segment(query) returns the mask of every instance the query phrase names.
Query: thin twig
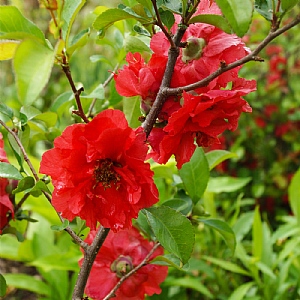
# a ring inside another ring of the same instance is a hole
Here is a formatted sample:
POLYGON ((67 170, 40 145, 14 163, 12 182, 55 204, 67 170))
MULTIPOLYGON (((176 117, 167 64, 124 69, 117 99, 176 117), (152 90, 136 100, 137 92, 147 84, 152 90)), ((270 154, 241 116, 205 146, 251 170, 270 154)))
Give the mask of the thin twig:
POLYGON ((78 277, 73 291, 72 300, 80 300, 83 298, 84 292, 85 287, 94 261, 105 239, 108 234, 110 229, 101 226, 96 235, 91 245, 85 248, 84 251, 84 257, 78 277))
POLYGON ((150 258, 155 251, 160 245, 160 243, 156 243, 139 265, 138 265, 134 268, 128 273, 121 278, 115 286, 103 299, 103 300, 107 300, 115 296, 115 293, 124 281, 127 279, 141 268, 147 264, 150 258))

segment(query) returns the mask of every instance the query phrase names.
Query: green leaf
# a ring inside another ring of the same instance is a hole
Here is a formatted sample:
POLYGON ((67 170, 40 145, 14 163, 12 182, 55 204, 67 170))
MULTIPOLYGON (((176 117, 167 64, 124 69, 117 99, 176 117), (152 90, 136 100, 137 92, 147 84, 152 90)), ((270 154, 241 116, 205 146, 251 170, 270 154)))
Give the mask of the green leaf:
POLYGON ((22 106, 20 110, 20 112, 24 114, 25 116, 26 114, 27 120, 30 120, 36 116, 42 113, 41 112, 41 111, 32 106, 22 106))
POLYGON ((135 128, 139 127, 141 124, 140 120, 139 122, 139 117, 141 116, 140 105, 140 101, 139 96, 135 96, 135 97, 126 98, 125 96, 123 99, 123 111, 125 115, 127 120, 130 127, 135 128))
POLYGON ((50 194, 50 192, 47 186, 44 181, 41 180, 40 179, 30 191, 31 195, 35 197, 37 197, 41 195, 43 191, 45 191, 50 194))
POLYGON ((191 212, 193 205, 192 201, 189 197, 187 201, 187 199, 174 198, 163 202, 162 205, 167 206, 174 209, 175 210, 182 213, 184 215, 186 215, 191 212))
POLYGON ((281 8, 285 11, 286 11, 290 9, 293 7, 298 3, 299 3, 299 0, 281 0, 281 8))
POLYGON ((0 103, 0 113, 3 113, 1 114, 8 116, 12 121, 14 114, 11 108, 2 103, 0 103))
POLYGON ((6 293, 7 286, 6 281, 2 274, 0 274, 0 295, 1 297, 5 295, 6 293))
POLYGON ((16 288, 23 289, 42 295, 50 296, 51 294, 51 287, 50 287, 44 282, 38 279, 37 279, 31 275, 23 274, 20 273, 16 274, 5 274, 4 276, 6 280, 8 286, 12 286, 16 288))
POLYGON ((182 271, 183 265, 179 258, 171 254, 166 254, 164 255, 160 255, 155 257, 151 262, 152 263, 158 264, 161 265, 165 265, 170 266, 182 271))
POLYGON ((143 5, 143 7, 147 9, 151 14, 152 16, 153 14, 153 6, 151 0, 137 0, 137 2, 143 5))
POLYGON ((125 38, 124 45, 126 52, 130 52, 134 53, 137 52, 141 52, 145 51, 150 53, 151 51, 149 47, 142 41, 138 38, 134 36, 129 35, 125 38))
POLYGON ((183 182, 185 188, 189 195, 192 199, 195 204, 201 197, 206 189, 209 178, 209 168, 207 160, 205 155, 203 149, 198 147, 191 158, 190 162, 185 163, 179 171, 179 174, 183 182))
POLYGON ((103 37, 107 28, 108 28, 116 22, 121 20, 130 19, 135 19, 142 22, 148 21, 148 19, 146 19, 134 13, 133 11, 130 13, 122 9, 114 8, 113 9, 109 9, 100 14, 96 19, 93 24, 94 29, 100 31, 99 36, 103 37))
POLYGON ((84 46, 85 46, 88 41, 90 34, 90 29, 88 28, 83 30, 79 33, 72 39, 71 44, 67 49, 67 54, 69 58, 70 58, 75 51, 76 50, 84 46))
POLYGON ((158 0, 157 2, 158 6, 168 10, 176 14, 182 14, 182 5, 181 1, 167 0, 158 0))
POLYGON ((0 61, 4 60, 8 60, 13 58, 15 52, 18 45, 19 45, 19 41, 11 40, 0 40, 0 61))
POLYGON ((51 73, 52 67, 54 62, 55 52, 51 50, 43 45, 33 40, 29 39, 23 41, 19 46, 15 54, 14 63, 14 70, 16 78, 16 83, 20 100, 22 104, 28 105, 32 104, 36 99, 47 83, 51 73))
POLYGON ((193 17, 190 19, 189 24, 200 23, 204 23, 212 25, 217 27, 227 33, 231 33, 231 29, 227 21, 223 16, 210 14, 202 14, 193 17))
POLYGON ((249 290, 254 284, 254 282, 252 281, 241 285, 231 294, 229 299, 227 300, 243 300, 245 296, 249 290))
POLYGON ((226 160, 230 158, 237 157, 237 154, 224 150, 214 150, 207 153, 206 154, 206 158, 207 158, 210 170, 211 170, 216 166, 225 160, 226 160))
POLYGON ((48 127, 54 127, 57 121, 57 114, 53 112, 45 112, 38 115, 37 115, 33 118, 34 120, 43 121, 46 125, 48 127))
POLYGON ((180 286, 186 288, 192 289, 199 292, 204 295, 211 299, 215 298, 214 297, 207 287, 206 287, 200 282, 199 278, 189 277, 184 277, 182 278, 171 278, 166 280, 165 284, 167 285, 176 286, 180 286))
MULTIPOLYGON (((272 0, 255 0, 255 4, 254 7, 256 11, 260 14, 266 19, 269 21, 271 21, 273 18, 273 5, 272 0)), ((291 0, 287 0, 289 1, 291 0)))
POLYGON ((26 192, 28 191, 34 186, 35 182, 34 178, 32 177, 26 177, 19 181, 17 188, 12 191, 13 195, 14 194, 24 191, 26 192))
POLYGON ((50 108, 51 111, 59 113, 58 111, 61 106, 66 103, 73 100, 74 98, 74 96, 72 92, 65 92, 57 97, 54 101, 51 107, 50 108))
POLYGON ((69 222, 66 218, 63 223, 59 225, 52 225, 51 228, 52 230, 57 231, 62 231, 68 227, 69 226, 69 222))
POLYGON ((4 162, 0 162, 0 177, 5 178, 7 178, 19 180, 23 179, 23 177, 17 169, 12 165, 8 163, 4 162))
POLYGON ((39 39, 45 44, 46 44, 45 38, 43 32, 33 23, 29 20, 24 17, 18 9, 14 6, 0 6, 0 39, 14 39, 19 40, 24 39, 29 37, 33 37, 39 39))
POLYGON ((296 216, 298 224, 300 225, 300 193, 299 189, 300 183, 300 168, 295 174, 292 179, 290 185, 288 189, 289 203, 290 203, 293 214, 296 216))
POLYGON ((174 25, 175 21, 175 20, 174 16, 172 12, 168 10, 160 10, 160 16, 163 23, 166 27, 170 30, 173 25, 174 25))
POLYGON ((207 226, 213 229, 218 231, 224 239, 228 247, 231 249, 232 253, 234 253, 236 245, 236 242, 235 235, 231 227, 225 222, 221 220, 217 219, 203 219, 197 218, 197 220, 203 223, 207 226))
POLYGON ((245 186, 246 185, 251 181, 250 177, 243 178, 227 177, 219 177, 213 178, 215 177, 211 178, 210 179, 208 183, 207 190, 207 191, 215 193, 229 192, 233 192, 238 190, 245 186))
POLYGON ((67 48, 69 45, 68 41, 72 25, 74 21, 76 16, 85 3, 87 1, 85 0, 64 0, 61 16, 63 23, 61 28, 62 30, 62 38, 66 43, 67 48))
POLYGON ((263 251, 263 231, 261 218, 259 208, 259 206, 256 206, 255 210, 254 217, 252 232, 252 254, 256 259, 261 260, 263 251))
POLYGON ((166 206, 162 206, 157 208, 153 207, 151 208, 145 209, 146 216, 150 225, 158 240, 162 245, 165 249, 177 256, 185 265, 190 257, 193 250, 194 243, 195 237, 194 229, 191 223, 185 216, 178 212, 166 206))
POLYGON ((105 99, 105 91, 102 83, 98 85, 91 93, 87 95, 81 96, 81 98, 92 98, 101 99, 105 99))
POLYGON ((251 0, 215 0, 228 22, 231 26, 233 30, 239 37, 243 37, 247 32, 249 28, 252 19, 253 7, 251 0))
POLYGON ((249 276, 250 276, 250 273, 245 270, 236 264, 226 261, 212 257, 206 256, 207 255, 202 255, 201 258, 216 265, 217 265, 225 270, 235 273, 244 275, 249 276))

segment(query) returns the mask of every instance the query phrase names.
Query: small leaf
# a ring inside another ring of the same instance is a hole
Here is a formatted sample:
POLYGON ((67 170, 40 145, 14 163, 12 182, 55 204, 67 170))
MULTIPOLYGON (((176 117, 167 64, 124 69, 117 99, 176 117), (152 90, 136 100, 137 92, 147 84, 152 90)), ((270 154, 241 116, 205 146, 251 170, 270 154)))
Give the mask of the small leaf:
POLYGON ((12 165, 8 163, 4 162, 0 162, 0 177, 5 178, 7 178, 19 180, 23 179, 23 177, 17 169, 12 165))
POLYGON ((44 181, 41 180, 40 179, 30 191, 30 194, 35 197, 39 197, 42 193, 44 191, 50 194, 50 192, 47 186, 44 181))
POLYGON ((175 21, 175 20, 174 16, 172 12, 168 10, 160 10, 160 16, 163 23, 166 27, 170 30, 173 25, 174 25, 175 21))
POLYGON ((46 44, 45 38, 43 32, 33 23, 29 20, 24 17, 18 9, 14 6, 1 6, 0 13, 0 39, 10 39, 19 40, 30 37, 39 39, 41 41, 46 44))
POLYGON ((52 230, 57 231, 62 231, 68 227, 69 226, 69 222, 66 218, 63 223, 59 225, 52 225, 51 228, 52 230))
POLYGON ((157 2, 159 7, 166 9, 172 12, 173 13, 178 14, 182 14, 182 3, 178 1, 168 0, 158 0, 157 2))
POLYGON ((148 10, 152 15, 153 11, 153 6, 151 0, 137 0, 138 3, 142 4, 144 8, 148 9, 148 10))
POLYGON ((299 3, 299 0, 281 0, 281 8, 285 11, 286 11, 290 9, 293 7, 298 3, 299 3))
POLYGON ((141 116, 140 105, 140 101, 139 96, 135 96, 135 97, 126 98, 125 96, 123 99, 123 111, 125 115, 127 120, 130 127, 135 128, 139 127, 141 124, 140 120, 139 122, 139 117, 141 116))
POLYGON ((207 190, 207 191, 215 193, 229 192, 233 192, 238 190, 245 186, 246 185, 251 181, 250 177, 243 178, 227 177, 215 177, 217 178, 211 177, 208 183, 207 190))
POLYGON ((32 177, 26 177, 19 181, 17 188, 12 191, 13 195, 14 194, 24 191, 27 192, 29 190, 34 186, 35 182, 34 178, 32 177))
POLYGON ((101 99, 105 99, 105 93, 104 88, 102 83, 100 84, 88 95, 81 96, 81 98, 92 98, 101 99))
POLYGON ((185 163, 179 171, 179 174, 183 182, 185 188, 189 195, 192 199, 195 204, 203 194, 207 186, 208 181, 209 177, 209 168, 208 163, 206 157, 202 148, 197 148, 192 157, 190 162, 185 163))
POLYGON ((194 229, 191 223, 185 216, 178 212, 168 207, 161 206, 156 208, 154 207, 145 209, 146 216, 150 225, 158 240, 166 250, 175 255, 185 264, 187 263, 191 255, 193 249, 195 237, 194 229))
POLYGON ((182 213, 184 215, 186 215, 191 212, 193 205, 193 203, 191 199, 189 198, 188 197, 189 201, 185 199, 175 198, 174 198, 163 202, 162 205, 167 206, 174 209, 175 210, 182 213))
POLYGON ((130 52, 134 53, 137 52, 141 52, 145 51, 150 53, 151 51, 149 47, 142 41, 138 38, 134 36, 128 35, 125 39, 124 43, 125 43, 124 45, 126 52, 130 52))
POLYGON ((200 23, 204 23, 212 25, 221 29, 222 30, 227 33, 231 33, 231 29, 228 23, 225 18, 219 15, 207 14, 201 14, 195 16, 190 19, 189 24, 200 23))
MULTIPOLYGON (((257 12, 263 16, 266 20, 271 21, 273 18, 273 5, 272 0, 255 0, 255 4, 254 7, 257 12)), ((287 0, 289 1, 291 0, 287 0)))
POLYGON ((210 170, 211 170, 216 166, 225 160, 226 160, 230 158, 237 157, 237 154, 224 150, 214 150, 207 153, 206 154, 206 158, 207 158, 210 170))
POLYGON ((6 293, 7 286, 6 281, 2 274, 0 274, 0 296, 3 297, 6 293))
POLYGON ((300 224, 300 192, 299 188, 300 184, 300 168, 295 174, 292 179, 290 185, 288 189, 289 203, 290 203, 293 214, 296 216, 299 226, 300 224))
POLYGON ((11 40, 0 40, 0 61, 3 60, 8 60, 13 58, 15 53, 16 49, 20 42, 19 41, 11 40))
POLYGON ((181 261, 175 256, 172 254, 167 254, 163 255, 157 256, 150 262, 153 263, 161 265, 165 265, 173 267, 179 270, 182 270, 183 265, 181 261))
POLYGON ((50 110, 54 112, 58 112, 59 108, 64 104, 74 99, 74 96, 72 92, 65 92, 57 97, 54 101, 51 107, 50 106, 50 110))
POLYGON ((33 119, 34 120, 43 121, 46 125, 48 127, 54 127, 57 121, 57 114, 53 112, 45 112, 35 116, 33 119))
POLYGON ((33 40, 29 39, 23 41, 18 47, 15 54, 14 63, 14 70, 16 78, 16 82, 19 96, 21 102, 26 105, 29 105, 33 103, 47 83, 53 66, 55 53, 47 47, 33 40))
POLYGON ((221 220, 217 219, 203 219, 197 218, 197 220, 203 223, 213 229, 218 231, 224 239, 228 247, 231 249, 232 253, 234 253, 236 245, 236 241, 234 232, 233 231, 229 225, 225 222, 221 220))
POLYGON ((71 43, 71 44, 67 49, 67 54, 69 58, 70 58, 75 51, 76 50, 84 46, 88 41, 90 34, 90 28, 83 30, 74 37, 71 43))
POLYGON ((14 114, 11 108, 2 103, 0 103, 0 113, 3 113, 1 114, 8 116, 12 121, 14 114))
POLYGON ((231 26, 234 31, 239 37, 243 37, 247 32, 249 28, 252 18, 253 9, 253 5, 251 0, 216 0, 217 3, 228 22, 231 26))

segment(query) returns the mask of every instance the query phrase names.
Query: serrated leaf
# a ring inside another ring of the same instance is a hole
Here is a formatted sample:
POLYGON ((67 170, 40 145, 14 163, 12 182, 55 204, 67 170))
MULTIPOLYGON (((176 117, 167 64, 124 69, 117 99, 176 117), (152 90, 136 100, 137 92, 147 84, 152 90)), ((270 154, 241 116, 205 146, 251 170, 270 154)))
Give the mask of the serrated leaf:
POLYGON ((126 52, 130 52, 134 53, 137 52, 141 52, 145 51, 150 53, 151 51, 149 47, 142 41, 138 38, 130 35, 125 38, 124 45, 126 52))
POLYGON ((6 281, 2 274, 0 274, 0 295, 1 297, 5 295, 6 293, 7 286, 6 281))
POLYGON ((210 170, 211 170, 216 166, 225 160, 226 160, 230 158, 237 157, 237 154, 224 150, 214 150, 207 153, 206 154, 206 158, 207 158, 210 170))
POLYGON ((296 216, 299 226, 300 224, 300 180, 300 168, 295 174, 292 179, 290 185, 288 189, 289 203, 290 203, 293 214, 296 216))
POLYGON ((19 193, 20 192, 29 190, 34 186, 35 182, 34 178, 32 177, 26 177, 19 181, 17 188, 12 191, 13 194, 19 193))
POLYGON ((175 255, 181 260, 183 264, 187 263, 190 257, 193 250, 195 237, 194 229, 191 223, 185 216, 178 212, 168 207, 161 206, 157 208, 153 207, 151 208, 145 209, 146 216, 151 227, 155 235, 164 248, 175 255))
POLYGON ((285 11, 286 11, 290 9, 293 7, 298 3, 299 3, 299 0, 281 0, 281 8, 285 11))
POLYGON ((33 23, 29 20, 24 17, 18 9, 14 6, 1 6, 0 13, 0 39, 14 39, 19 40, 30 37, 39 39, 41 41, 46 44, 45 38, 43 32, 33 23))
POLYGON ((228 22, 231 26, 233 30, 239 37, 243 37, 247 32, 249 28, 252 18, 253 9, 253 5, 251 0, 215 0, 228 22))
POLYGON ((139 127, 141 124, 140 120, 139 122, 139 117, 141 116, 139 95, 134 97, 126 98, 125 96, 123 99, 123 111, 125 115, 127 120, 130 127, 135 128, 139 127))
POLYGON ((260 14, 266 19, 269 21, 271 21, 273 18, 273 5, 272 0, 255 0, 255 3, 254 7, 256 11, 260 14))
POLYGON ((100 33, 104 36, 106 29, 108 28, 116 22, 121 20, 130 19, 135 19, 142 22, 148 21, 148 19, 146 19, 142 18, 134 13, 130 13, 124 10, 116 8, 112 8, 114 9, 109 9, 100 14, 96 19, 93 24, 94 29, 95 29, 102 32, 100 33))
POLYGON ((47 83, 51 73, 52 67, 54 62, 55 52, 51 50, 43 45, 33 40, 29 39, 23 41, 18 47, 15 54, 14 61, 14 71, 16 78, 16 83, 18 91, 19 98, 21 102, 26 105, 30 105, 34 102, 47 83))
POLYGON ((225 18, 219 15, 207 14, 202 14, 193 17, 190 19, 189 24, 200 23, 204 23, 212 25, 219 28, 225 32, 227 33, 231 33, 231 29, 228 23, 225 18))
POLYGON ((87 1, 85 0, 64 0, 63 7, 61 12, 61 16, 63 23, 61 28, 62 32, 62 37, 68 48, 69 44, 68 41, 72 25, 74 21, 76 16, 85 3, 87 1))
POLYGON ((20 42, 19 41, 11 40, 0 40, 0 61, 5 60, 7 60, 12 59, 16 50, 16 49, 20 42))
POLYGON ((225 222, 221 220, 217 219, 202 219, 198 218, 197 220, 203 223, 207 226, 213 229, 218 231, 221 235, 225 241, 228 247, 231 249, 232 253, 234 253, 236 245, 236 240, 235 235, 231 227, 225 222))
POLYGON ((209 168, 207 160, 205 155, 203 149, 199 147, 195 151, 190 161, 190 162, 185 163, 179 171, 179 174, 183 182, 185 188, 194 203, 198 201, 203 194, 207 186, 209 178, 209 168))
POLYGON ((50 296, 52 291, 51 292, 51 287, 49 286, 44 282, 38 279, 37 279, 31 275, 23 274, 20 273, 16 274, 5 274, 4 277, 6 280, 8 286, 11 286, 16 288, 28 290, 38 294, 43 295, 50 296))
POLYGON ((8 163, 4 162, 0 162, 0 177, 4 178, 8 178, 12 179, 19 180, 23 179, 23 177, 20 172, 19 172, 17 168, 16 168, 12 165, 8 163))
POLYGON ((227 177, 219 177, 213 178, 214 177, 210 178, 208 183, 207 190, 209 192, 217 193, 228 192, 232 192, 236 191, 240 189, 246 185, 251 181, 250 177, 243 178, 227 177))

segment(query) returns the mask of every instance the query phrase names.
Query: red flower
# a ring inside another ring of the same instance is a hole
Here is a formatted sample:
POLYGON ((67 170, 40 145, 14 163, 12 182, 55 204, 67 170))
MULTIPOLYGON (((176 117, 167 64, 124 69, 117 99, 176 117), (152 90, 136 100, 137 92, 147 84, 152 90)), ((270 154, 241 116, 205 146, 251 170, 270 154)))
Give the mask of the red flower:
POLYGON ((124 115, 120 110, 107 110, 100 113, 89 124, 75 124, 68 127, 54 142, 54 148, 43 154, 40 172, 51 176, 55 188, 53 194, 52 203, 56 210, 61 213, 64 218, 71 220, 77 216, 83 219, 91 229, 95 229, 99 221, 103 226, 116 230, 130 227, 132 218, 136 218, 140 209, 151 206, 158 201, 158 192, 152 178, 153 174, 148 163, 144 163, 148 149, 145 143, 145 135, 141 128, 134 130, 129 127, 124 115))
MULTIPOLYGON (((91 298, 99 300, 104 298, 112 289, 116 285, 120 278, 142 262, 142 261, 153 247, 154 244, 143 238, 136 228, 132 228, 127 230, 122 230, 116 233, 110 231, 94 262, 85 290, 86 294, 91 298)), ((159 284, 165 280, 168 271, 168 267, 151 264, 147 264, 141 268, 135 273, 123 282, 120 287, 116 292, 115 300, 137 300, 144 299, 146 294, 150 296, 154 294, 159 294, 161 291, 159 284)), ((157 256, 163 254, 163 248, 159 246, 149 260, 153 259, 157 256)), ((86 240, 87 243, 91 244, 97 231, 91 231, 86 240)), ((78 262, 81 266, 82 259, 78 262)))
MULTIPOLYGON (((14 216, 14 210, 13 205, 9 198, 9 196, 6 190, 6 189, 9 184, 8 178, 4 178, 0 177, 0 233, 1 234, 3 229, 8 223, 10 219, 9 220, 9 215, 10 213, 13 218, 14 216)), ((4 162, 8 163, 8 160, 6 154, 4 150, 4 143, 2 134, 0 132, 0 162, 4 162)))
MULTIPOLYGON (((254 90, 256 85, 255 81, 249 81, 242 79, 237 79, 233 85, 232 90, 212 90, 199 95, 193 95, 186 93, 183 94, 184 102, 182 108, 172 114, 167 125, 162 129, 157 129, 154 131, 155 139, 161 138, 160 143, 157 143, 150 154, 153 159, 160 163, 166 163, 173 153, 176 159, 178 168, 181 168, 182 164, 189 161, 196 147, 194 141, 195 139, 198 145, 206 147, 215 143, 219 143, 218 136, 227 129, 233 131, 237 128, 239 116, 243 112, 250 112, 251 108, 245 100, 241 96, 245 95, 254 90)), ((152 132, 149 141, 152 142, 151 138, 152 132)))

